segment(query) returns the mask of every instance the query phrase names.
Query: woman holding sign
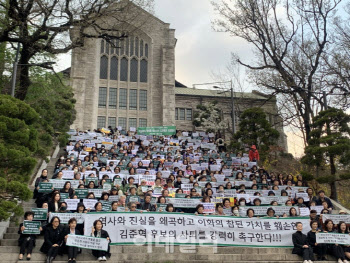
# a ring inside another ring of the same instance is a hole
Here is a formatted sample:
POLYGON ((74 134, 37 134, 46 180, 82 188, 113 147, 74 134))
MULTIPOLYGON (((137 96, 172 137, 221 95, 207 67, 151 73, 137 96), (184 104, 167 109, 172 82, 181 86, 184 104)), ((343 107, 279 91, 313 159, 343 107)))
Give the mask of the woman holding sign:
MULTIPOLYGON (((345 254, 342 246, 337 244, 327 244, 329 253, 330 254, 332 255, 337 259, 338 263, 348 263, 347 259, 346 261, 345 258, 345 254)), ((331 219, 327 219, 325 222, 325 233, 333 233, 337 232, 334 230, 334 224, 332 220, 331 219)))
MULTIPOLYGON (((18 240, 18 244, 20 248, 19 260, 22 260, 25 253, 26 247, 27 249, 27 255, 26 259, 29 260, 31 259, 32 250, 35 245, 36 238, 36 234, 24 234, 24 232, 25 228, 23 223, 21 223, 19 227, 18 235, 19 233, 20 235, 20 236, 18 240)), ((32 221, 34 217, 34 213, 30 211, 27 211, 24 216, 24 220, 32 221)), ((42 230, 40 226, 40 231, 42 230)))
MULTIPOLYGON (((103 225, 101 220, 97 220, 95 221, 94 221, 92 229, 91 236, 101 238, 106 238, 109 242, 109 243, 111 242, 108 232, 102 229, 103 225)), ((108 251, 92 250, 92 254, 100 261, 107 261, 106 256, 110 257, 110 253, 109 252, 110 248, 108 245, 108 251)))
MULTIPOLYGON (((340 221, 338 224, 338 232, 342 234, 349 234, 348 228, 345 222, 344 221, 340 221)), ((344 251, 345 256, 350 259, 350 245, 342 245, 342 247, 344 251)), ((347 260, 343 260, 344 263, 348 263, 347 260)))
POLYGON ((76 228, 77 224, 77 220, 75 218, 71 218, 68 222, 68 226, 70 226, 64 230, 64 235, 63 233, 64 238, 64 242, 62 246, 62 251, 63 251, 68 254, 68 263, 76 263, 77 253, 78 255, 78 249, 77 247, 67 246, 66 244, 68 236, 69 235, 81 235, 80 231, 77 229, 76 228))
POLYGON ((50 263, 54 260, 58 253, 59 249, 61 246, 64 238, 62 229, 60 226, 60 221, 59 217, 55 216, 51 218, 51 220, 49 225, 47 226, 44 237, 44 242, 40 250, 42 252, 47 254, 47 258, 46 263, 50 263))
POLYGON ((321 244, 316 242, 316 233, 320 232, 319 229, 318 225, 318 221, 315 220, 310 222, 311 230, 308 232, 307 237, 308 241, 314 252, 315 253, 316 253, 318 257, 318 261, 325 260, 326 260, 325 256, 327 251, 327 245, 325 244, 321 244))

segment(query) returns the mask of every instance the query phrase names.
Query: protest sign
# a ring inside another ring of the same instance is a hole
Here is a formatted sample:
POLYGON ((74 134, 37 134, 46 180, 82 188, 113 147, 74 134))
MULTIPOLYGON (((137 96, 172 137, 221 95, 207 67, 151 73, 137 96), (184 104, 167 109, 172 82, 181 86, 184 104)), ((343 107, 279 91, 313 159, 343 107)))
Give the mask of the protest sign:
POLYGON ((277 203, 281 205, 286 203, 285 202, 288 200, 289 197, 287 196, 267 196, 263 197, 260 197, 260 198, 262 202, 261 204, 269 204, 273 201, 277 201, 277 203))
POLYGON ((26 234, 40 234, 41 221, 34 221, 24 220, 23 222, 23 226, 25 227, 24 231, 21 233, 26 234))
POLYGON ((349 234, 333 233, 316 233, 316 243, 332 244, 345 245, 350 245, 350 236, 349 234))
POLYGON ((69 194, 67 193, 60 193, 60 200, 69 199, 69 194))
POLYGON ((197 205, 201 203, 201 201, 200 199, 188 198, 166 198, 167 202, 168 203, 173 204, 174 207, 179 208, 196 208, 197 205))
POLYGON ((67 246, 69 246, 87 249, 97 250, 104 251, 108 251, 108 245, 109 241, 107 239, 103 238, 98 238, 89 236, 73 235, 68 235, 67 242, 67 246))
POLYGON ((322 210, 323 210, 323 206, 321 205, 319 206, 310 206, 310 210, 316 210, 317 211, 317 215, 320 215, 322 210))
MULTIPOLYGON (((267 214, 267 210, 268 208, 272 208, 275 212, 275 215, 280 216, 284 216, 282 215, 287 214, 287 216, 289 216, 290 206, 247 206, 240 206, 239 209, 240 216, 241 216, 245 217, 246 215, 247 210, 250 208, 254 210, 254 215, 257 216, 266 216, 267 214)), ((297 210, 297 214, 299 214, 298 208, 297 210)))
POLYGON ((104 189, 88 189, 89 194, 90 193, 94 193, 95 197, 95 198, 99 198, 101 197, 103 192, 104 192, 104 189))
POLYGON ((87 186, 91 181, 94 182, 95 187, 96 186, 100 185, 98 183, 99 178, 97 177, 86 177, 85 180, 85 185, 87 186))
POLYGON ((327 214, 323 214, 322 216, 322 220, 324 224, 327 219, 331 219, 332 220, 334 224, 338 224, 340 221, 344 221, 346 224, 350 224, 350 215, 341 215, 327 214))
POLYGON ((138 134, 143 135, 174 135, 176 132, 176 126, 156 126, 152 127, 138 127, 137 132, 138 134))
POLYGON ((63 175, 62 178, 63 179, 74 179, 74 171, 70 170, 62 170, 63 175))
POLYGON ((309 216, 310 215, 310 211, 308 207, 300 207, 299 210, 300 216, 309 216))
POLYGON ((78 210, 77 209, 77 207, 80 201, 80 199, 66 199, 64 200, 67 204, 67 210, 72 211, 78 210))
POLYGON ((43 208, 32 208, 32 212, 34 213, 34 217, 33 220, 40 220, 38 221, 42 220, 46 221, 47 220, 48 210, 49 209, 43 208))
POLYGON ((304 226, 303 232, 306 234, 310 229, 309 222, 309 218, 246 218, 234 217, 236 218, 229 218, 225 216, 213 216, 209 215, 205 216, 187 215, 180 213, 168 213, 150 212, 141 214, 137 212, 132 212, 122 213, 115 212, 111 213, 95 213, 87 214, 85 221, 85 235, 89 235, 94 221, 101 218, 105 223, 103 229, 108 232, 112 241, 111 245, 136 244, 155 244, 164 242, 179 245, 185 244, 188 245, 196 244, 226 246, 246 246, 269 247, 293 247, 292 235, 296 230, 296 222, 301 222, 304 226))
POLYGON ((53 190, 53 184, 51 183, 40 182, 38 188, 39 186, 38 192, 41 193, 51 193, 53 190))
POLYGON ((202 203, 202 204, 204 208, 204 209, 203 213, 208 214, 216 213, 215 212, 215 204, 213 203, 202 203))
POLYGON ((96 209, 94 207, 95 205, 98 201, 95 199, 83 199, 83 203, 86 209, 90 209, 92 210, 96 209))
POLYGON ((71 183, 71 187, 74 189, 76 189, 79 185, 79 180, 66 180, 54 179, 50 179, 50 183, 52 183, 52 185, 56 191, 57 190, 63 189, 64 185, 66 182, 70 182, 71 183))
POLYGON ((119 200, 119 195, 110 195, 108 199, 110 202, 117 201, 119 200))
POLYGON ((49 216, 49 222, 51 222, 52 217, 57 216, 60 220, 60 224, 68 224, 68 222, 70 218, 74 218, 77 220, 77 224, 81 224, 84 223, 84 219, 86 215, 86 213, 53 213, 51 212, 49 216))
POLYGON ((77 195, 78 199, 82 199, 86 198, 88 193, 88 189, 75 189, 75 195, 77 195))

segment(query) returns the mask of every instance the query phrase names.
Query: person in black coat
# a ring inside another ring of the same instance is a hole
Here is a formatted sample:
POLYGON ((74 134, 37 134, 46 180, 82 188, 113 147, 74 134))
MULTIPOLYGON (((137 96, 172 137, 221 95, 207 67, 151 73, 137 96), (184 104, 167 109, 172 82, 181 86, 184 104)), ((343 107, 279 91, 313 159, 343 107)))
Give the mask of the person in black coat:
POLYGON ((76 260, 79 249, 77 247, 67 246, 66 244, 68 236, 69 235, 81 235, 82 233, 77 229, 76 228, 77 224, 77 220, 75 218, 71 218, 68 222, 68 227, 66 227, 63 231, 64 241, 61 248, 61 251, 68 254, 68 263, 76 263, 76 260))
POLYGON ((68 180, 64 185, 63 189, 60 190, 60 193, 68 193, 69 199, 73 199, 74 194, 74 190, 71 188, 71 184, 68 180))
POLYGON ((139 205, 139 208, 142 210, 152 211, 156 211, 157 207, 156 206, 151 204, 151 199, 153 197, 149 194, 145 194, 144 203, 139 205))
MULTIPOLYGON (((25 231, 25 226, 24 228, 23 223, 21 223, 19 227, 18 234, 20 234, 20 236, 18 240, 18 244, 20 247, 19 261, 20 260, 22 260, 25 253, 25 249, 27 248, 27 255, 26 259, 28 260, 32 259, 31 258, 32 251, 34 246, 35 248, 36 235, 32 234, 23 234, 24 229, 25 231)), ((30 211, 27 211, 24 215, 24 220, 32 221, 34 217, 34 213, 30 211)), ((40 231, 42 230, 40 227, 40 231)))
POLYGON ((62 244, 64 238, 63 234, 63 230, 61 226, 60 225, 60 219, 56 216, 54 216, 51 220, 49 225, 46 228, 44 236, 44 242, 40 250, 42 252, 47 254, 47 256, 46 263, 50 263, 54 260, 57 255, 62 244))
POLYGON ((314 256, 313 251, 311 246, 309 245, 308 240, 306 235, 302 233, 303 225, 300 221, 296 223, 297 232, 296 232, 292 235, 292 239, 294 247, 292 251, 293 254, 297 254, 303 257, 304 263, 308 261, 311 262, 314 260, 314 256))
MULTIPOLYGON (((93 224, 92 233, 91 231, 91 236, 96 237, 102 238, 106 238, 109 242, 109 243, 111 242, 108 232, 102 229, 103 225, 101 220, 95 220, 93 224)), ((110 257, 110 248, 108 245, 108 251, 92 250, 92 254, 100 261, 107 261, 106 256, 110 257)))
POLYGON ((327 245, 325 244, 321 244, 316 242, 316 233, 320 232, 319 231, 319 226, 318 228, 319 222, 315 220, 314 220, 310 222, 311 229, 307 235, 308 242, 312 248, 314 252, 318 255, 318 261, 322 260, 326 260, 326 258, 325 256, 327 252, 327 245))

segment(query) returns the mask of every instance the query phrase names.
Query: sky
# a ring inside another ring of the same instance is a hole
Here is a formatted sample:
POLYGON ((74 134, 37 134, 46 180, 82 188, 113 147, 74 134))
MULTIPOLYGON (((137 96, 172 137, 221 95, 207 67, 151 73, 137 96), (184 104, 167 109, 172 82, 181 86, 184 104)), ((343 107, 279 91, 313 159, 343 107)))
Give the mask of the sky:
MULTIPOLYGON (((230 36, 229 33, 216 32, 213 28, 212 22, 218 17, 214 10, 210 0, 155 0, 155 15, 163 21, 170 24, 170 28, 175 29, 175 35, 177 42, 175 53, 175 64, 176 71, 175 75, 177 80, 189 87, 196 84, 218 81, 216 75, 224 71, 231 59, 231 53, 235 52, 245 61, 251 61, 253 58, 251 47, 243 40, 230 36)), ((303 151, 302 142, 287 130, 289 152, 299 157, 303 151)), ((57 70, 62 70, 70 66, 70 54, 59 56, 59 62, 57 66, 57 70)), ((255 88, 248 85, 246 91, 250 91, 255 88)))

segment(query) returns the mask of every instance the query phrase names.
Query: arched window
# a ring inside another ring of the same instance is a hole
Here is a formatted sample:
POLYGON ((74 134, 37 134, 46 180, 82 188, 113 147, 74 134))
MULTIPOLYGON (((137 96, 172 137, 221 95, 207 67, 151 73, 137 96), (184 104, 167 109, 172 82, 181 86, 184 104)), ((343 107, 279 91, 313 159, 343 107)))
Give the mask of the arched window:
POLYGON ((140 42, 140 56, 142 57, 144 54, 144 44, 142 39, 140 42))
POLYGON ((133 56, 134 54, 134 37, 131 37, 130 40, 130 56, 133 56))
POLYGON ((113 80, 118 80, 118 60, 114 55, 111 59, 110 72, 110 79, 113 80))
POLYGON ((108 55, 109 53, 109 47, 110 45, 107 41, 106 43, 106 51, 105 51, 108 55))
POLYGON ((121 49, 120 47, 120 54, 122 55, 126 54, 124 53, 125 51, 125 47, 124 49, 125 43, 124 39, 123 41, 122 39, 120 42, 121 49))
POLYGON ((131 61, 130 68, 130 82, 137 82, 138 76, 138 63, 137 59, 133 58, 131 61))
POLYGON ((119 55, 120 54, 120 50, 121 40, 120 42, 118 38, 116 41, 116 54, 119 55))
POLYGON ((142 82, 146 83, 148 78, 147 76, 148 72, 148 61, 144 59, 142 61, 141 59, 140 66, 140 82, 142 82))
POLYGON ((129 38, 127 38, 125 42, 126 42, 125 45, 126 45, 125 48, 125 53, 128 57, 130 55, 129 50, 129 38))
POLYGON ((145 55, 148 59, 148 44, 145 44, 145 55))
POLYGON ((120 74, 120 80, 123 81, 127 81, 128 79, 128 62, 127 57, 126 59, 125 57, 121 59, 120 74))
POLYGON ((102 38, 101 43, 101 47, 100 52, 101 54, 105 52, 104 51, 105 42, 102 38))
POLYGON ((100 60, 100 79, 106 79, 108 78, 107 74, 108 76, 108 60, 107 56, 102 56, 100 60))
POLYGON ((139 40, 136 36, 135 43, 135 54, 138 58, 139 54, 139 40))

